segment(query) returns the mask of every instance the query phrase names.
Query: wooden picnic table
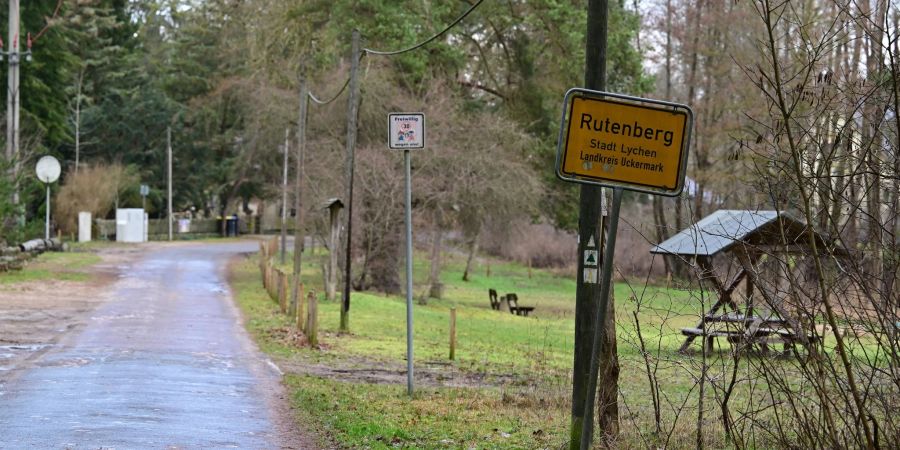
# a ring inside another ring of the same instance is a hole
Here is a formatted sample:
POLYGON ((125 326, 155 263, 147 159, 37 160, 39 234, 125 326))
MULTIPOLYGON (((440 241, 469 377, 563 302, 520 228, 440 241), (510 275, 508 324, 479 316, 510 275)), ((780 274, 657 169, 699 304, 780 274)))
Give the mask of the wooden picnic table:
POLYGON ((731 343, 745 346, 758 345, 763 353, 768 352, 768 343, 783 343, 787 352, 797 340, 795 333, 791 331, 789 322, 783 318, 773 314, 762 316, 752 314, 748 315, 735 311, 722 314, 711 313, 705 315, 699 327, 691 328, 682 328, 682 334, 691 338, 701 337, 707 351, 712 351, 715 337, 724 337, 731 343), (701 327, 706 326, 705 332, 701 327))

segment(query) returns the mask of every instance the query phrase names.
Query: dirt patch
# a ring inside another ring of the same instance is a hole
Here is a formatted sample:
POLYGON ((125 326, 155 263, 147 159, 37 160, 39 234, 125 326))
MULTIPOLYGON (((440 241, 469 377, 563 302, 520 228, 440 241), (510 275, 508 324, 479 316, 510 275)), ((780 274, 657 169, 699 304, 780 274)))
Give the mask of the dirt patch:
MULTIPOLYGON (((407 372, 405 364, 400 364, 349 356, 343 356, 329 360, 327 364, 305 359, 290 359, 282 358, 273 360, 285 373, 314 376, 353 383, 388 384, 405 384, 407 380, 407 372)), ((534 380, 515 374, 501 374, 462 371, 446 362, 416 362, 414 369, 415 384, 420 386, 435 387, 477 388, 494 387, 527 386, 533 384, 534 380)))
POLYGON ((118 279, 119 275, 131 262, 149 248, 143 247, 106 247, 93 251, 102 259, 99 263, 78 269, 59 268, 58 272, 81 273, 89 274, 86 281, 64 281, 54 279, 24 282, 0 286, 0 383, 7 381, 20 369, 24 368, 37 357, 57 345, 62 338, 83 327, 90 319, 90 313, 109 299, 111 294, 106 288, 118 279))

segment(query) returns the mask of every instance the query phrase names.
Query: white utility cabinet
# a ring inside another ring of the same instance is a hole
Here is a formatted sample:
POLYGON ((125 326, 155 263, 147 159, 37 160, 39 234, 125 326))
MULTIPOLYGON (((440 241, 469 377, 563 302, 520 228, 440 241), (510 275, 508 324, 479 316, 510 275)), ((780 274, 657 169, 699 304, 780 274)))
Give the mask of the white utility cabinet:
POLYGON ((90 242, 92 233, 91 226, 92 228, 91 216, 91 212, 79 212, 78 219, 78 230, 79 242, 90 242))
POLYGON ((116 210, 116 240, 119 242, 146 242, 147 236, 147 225, 144 210, 140 208, 125 208, 116 210))

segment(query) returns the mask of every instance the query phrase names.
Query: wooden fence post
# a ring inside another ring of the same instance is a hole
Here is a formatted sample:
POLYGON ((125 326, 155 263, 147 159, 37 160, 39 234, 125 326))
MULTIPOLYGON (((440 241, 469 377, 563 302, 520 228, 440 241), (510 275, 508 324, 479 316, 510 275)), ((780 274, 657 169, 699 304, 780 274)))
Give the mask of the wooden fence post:
POLYGON ((449 353, 449 360, 455 360, 456 340, 456 308, 452 307, 450 310, 450 339, 449 344, 450 348, 449 353))
POLYGON ((265 248, 264 244, 261 240, 259 243, 260 248, 259 253, 259 266, 261 273, 261 275, 264 275, 264 270, 265 252, 265 248))
POLYGON ((317 330, 317 298, 315 292, 312 289, 308 295, 308 302, 306 324, 306 334, 311 347, 315 347, 318 345, 317 330))
POLYGON ((281 304, 281 300, 284 294, 283 284, 284 278, 284 272, 279 268, 276 273, 276 281, 277 285, 276 290, 276 295, 273 299, 276 303, 281 304))
POLYGON ((277 290, 277 286, 275 282, 276 276, 276 269, 270 262, 269 267, 270 267, 269 274, 270 274, 269 281, 269 285, 268 294, 271 299, 276 299, 275 292, 277 290))
POLYGON ((283 272, 282 271, 281 284, 281 294, 279 297, 279 301, 281 313, 284 314, 286 311, 287 299, 289 291, 288 282, 289 275, 283 272))
POLYGON ((303 289, 303 282, 298 283, 298 287, 296 311, 295 320, 296 326, 298 330, 305 331, 304 328, 305 322, 304 324, 303 289))

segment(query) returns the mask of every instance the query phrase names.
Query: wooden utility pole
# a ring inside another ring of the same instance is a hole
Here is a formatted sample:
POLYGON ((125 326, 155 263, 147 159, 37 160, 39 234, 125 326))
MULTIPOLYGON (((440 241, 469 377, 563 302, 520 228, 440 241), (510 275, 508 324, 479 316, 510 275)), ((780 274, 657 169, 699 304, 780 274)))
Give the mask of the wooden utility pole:
POLYGON ((171 125, 167 129, 167 192, 168 198, 167 202, 168 220, 167 218, 168 226, 168 240, 173 241, 173 211, 172 188, 172 173, 173 169, 172 156, 171 125))
MULTIPOLYGON (((585 408, 591 377, 597 378, 597 374, 591 372, 592 343, 596 326, 601 326, 594 319, 603 286, 594 280, 588 280, 583 255, 587 250, 597 249, 600 256, 609 249, 604 248, 604 229, 603 220, 604 212, 603 192, 599 186, 581 185, 578 251, 579 259, 576 298, 575 350, 571 417, 570 450, 585 449, 582 443, 583 434, 587 433, 587 441, 591 440, 592 416, 585 417, 585 408)), ((608 0, 589 0, 587 20, 585 74, 585 88, 602 91, 606 89, 606 65, 608 0)), ((604 378, 600 390, 605 393, 611 389, 616 396, 617 377, 618 367, 615 363, 616 378, 604 378)), ((601 349, 601 365, 607 373, 610 365, 608 360, 610 349, 607 345, 601 349)), ((614 315, 607 310, 606 320, 608 324, 607 337, 611 331, 614 340, 614 315)), ((610 404, 602 394, 598 402, 606 408, 618 407, 610 404)), ((605 428, 600 433, 608 434, 605 428)))
POLYGON ((285 140, 282 148, 284 156, 283 159, 282 208, 281 215, 281 229, 280 235, 281 239, 280 258, 280 262, 283 266, 286 261, 286 257, 287 241, 286 243, 287 233, 286 228, 288 204, 288 176, 289 154, 289 128, 286 128, 285 133, 285 140))
POLYGON ((306 130, 309 92, 305 74, 301 74, 299 81, 299 110, 297 134, 295 189, 295 232, 292 285, 289 309, 289 314, 298 316, 302 315, 302 290, 301 275, 302 253, 305 235, 303 224, 302 186, 303 182, 303 159, 306 142, 306 130))
POLYGON ((355 149, 357 134, 357 125, 359 102, 359 91, 358 72, 360 56, 360 35, 358 30, 353 30, 352 34, 350 79, 349 84, 349 95, 347 115, 346 158, 345 166, 346 172, 346 192, 345 196, 347 212, 345 223, 346 234, 345 239, 345 265, 343 294, 340 315, 340 332, 349 332, 349 316, 351 285, 352 247, 352 219, 355 149))

